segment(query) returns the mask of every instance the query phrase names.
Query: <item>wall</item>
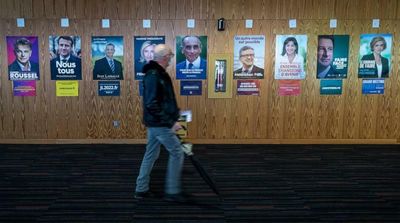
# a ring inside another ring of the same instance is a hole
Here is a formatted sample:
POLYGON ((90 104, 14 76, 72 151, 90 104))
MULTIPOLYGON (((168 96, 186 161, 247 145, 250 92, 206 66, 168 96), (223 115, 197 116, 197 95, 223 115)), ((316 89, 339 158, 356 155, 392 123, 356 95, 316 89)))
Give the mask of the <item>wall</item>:
MULTIPOLYGON (((133 35, 165 35, 167 44, 174 46, 176 35, 195 34, 208 36, 208 53, 233 53, 233 36, 238 35, 260 34, 266 37, 265 79, 261 80, 261 97, 235 95, 230 99, 207 99, 207 82, 203 80, 203 96, 178 96, 180 108, 193 110, 193 121, 189 126, 189 137, 196 143, 400 143, 400 101, 399 58, 400 2, 393 0, 236 0, 139 0, 0 0, 0 34, 0 143, 145 143, 145 129, 141 123, 141 99, 138 95, 138 84, 133 77, 133 35), (392 65, 390 78, 385 81, 385 95, 361 95, 361 80, 357 76, 359 37, 361 33, 393 33, 392 65), (12 85, 7 76, 7 57, 5 39, 6 35, 38 35, 40 43, 40 60, 41 80, 37 82, 37 97, 12 97, 12 85), (55 97, 55 81, 50 80, 50 71, 48 57, 48 35, 81 35, 83 55, 83 80, 79 82, 79 97, 55 97), (307 77, 301 83, 301 95, 285 97, 277 95, 278 82, 273 79, 275 40, 277 34, 308 34, 307 77), (121 83, 121 97, 97 97, 97 82, 92 80, 92 73, 90 41, 92 35, 124 35, 124 75, 125 79, 121 83), (317 38, 319 34, 350 34, 349 70, 348 78, 343 81, 343 94, 339 96, 320 96, 319 91, 319 80, 315 79, 317 38), (223 16, 227 22, 226 31, 216 32, 216 20, 223 16), (61 17, 70 17, 70 27, 62 29, 59 25, 61 17), (101 18, 111 18, 111 29, 101 29, 101 18), (196 29, 186 29, 186 21, 189 17, 196 19, 196 29), (16 17, 25 17, 26 28, 16 28, 16 17), (152 19, 152 29, 145 29, 141 27, 142 19, 152 19), (288 19, 297 18, 298 29, 288 29, 288 19), (381 18, 381 26, 377 29, 371 28, 372 18, 381 18), (244 19, 254 19, 254 29, 245 29, 244 19), (332 18, 338 19, 338 29, 330 29, 328 21, 332 18), (113 128, 112 120, 121 120, 121 128, 113 128)), ((174 80, 177 90, 180 82, 174 80)), ((174 76, 175 70, 171 67, 170 72, 174 76)))

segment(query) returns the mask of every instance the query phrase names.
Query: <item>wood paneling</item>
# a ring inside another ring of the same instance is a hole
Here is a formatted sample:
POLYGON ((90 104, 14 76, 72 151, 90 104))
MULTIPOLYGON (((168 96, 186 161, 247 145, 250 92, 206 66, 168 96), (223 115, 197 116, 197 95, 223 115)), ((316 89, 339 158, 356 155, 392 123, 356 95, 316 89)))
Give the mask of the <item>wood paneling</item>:
MULTIPOLYGON (((137 82, 133 77, 133 36, 138 35, 165 35, 167 44, 175 47, 175 36, 191 34, 208 36, 208 53, 233 53, 234 35, 264 35, 266 40, 265 57, 265 78, 260 81, 261 88, 260 96, 238 96, 234 93, 232 99, 207 99, 207 82, 203 81, 203 96, 179 96, 179 81, 175 79, 175 68, 169 67, 180 108, 193 110, 193 122, 189 124, 189 137, 198 143, 388 143, 400 142, 400 98, 399 57, 400 3, 396 0, 237 0, 230 1, 214 0, 71 0, 0 0, 0 37, 0 142, 53 142, 57 143, 74 142, 85 143, 144 142, 146 132, 142 122, 142 107, 137 82), (359 36, 364 33, 393 33, 391 76, 385 82, 385 95, 361 95, 362 82, 357 76, 359 36), (41 80, 37 82, 37 97, 12 97, 12 83, 7 76, 7 57, 5 39, 6 35, 38 35, 39 41, 41 80), (79 97, 55 97, 55 81, 50 80, 48 45, 49 35, 81 35, 83 58, 83 78, 79 83, 79 97), (316 68, 317 38, 318 34, 350 34, 349 65, 348 78, 343 80, 343 94, 339 96, 321 96, 319 92, 320 83, 315 77, 316 68), (306 79, 301 81, 301 94, 297 96, 278 96, 278 81, 272 77, 275 63, 275 36, 279 34, 306 34, 308 38, 307 73, 306 79), (121 82, 121 97, 98 97, 97 92, 97 81, 92 81, 91 37, 95 35, 120 35, 124 37, 124 78, 121 82), (226 18, 226 31, 216 32, 216 18, 226 18), (101 29, 101 18, 111 18, 111 29, 101 29), (15 20, 18 16, 26 19, 26 28, 17 28, 15 20), (60 28, 61 17, 70 17, 70 28, 60 28), (186 19, 196 19, 196 29, 186 29, 186 19), (371 28, 372 18, 381 18, 381 27, 377 29, 371 28), (330 29, 328 21, 332 18, 338 19, 338 29, 330 29), (142 19, 152 19, 151 29, 142 28, 142 19), (298 28, 288 29, 288 19, 297 19, 298 28), (253 29, 245 29, 244 19, 254 19, 253 29), (120 128, 114 128, 112 124, 113 120, 120 120, 120 128)), ((234 90, 237 84, 233 80, 234 90)))

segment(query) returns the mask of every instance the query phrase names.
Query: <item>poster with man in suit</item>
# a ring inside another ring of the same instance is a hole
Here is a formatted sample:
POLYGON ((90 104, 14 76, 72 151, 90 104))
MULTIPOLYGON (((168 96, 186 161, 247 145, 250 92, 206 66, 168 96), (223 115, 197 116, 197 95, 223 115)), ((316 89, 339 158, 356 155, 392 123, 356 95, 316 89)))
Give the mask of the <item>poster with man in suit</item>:
POLYGON ((8 68, 9 80, 40 80, 39 70, 39 66, 38 59, 39 61, 38 50, 38 36, 7 36, 6 39, 7 44, 8 62, 8 68))
POLYGON ((123 59, 123 36, 93 36, 91 45, 92 49, 92 62, 94 66, 93 71, 93 80, 123 80, 123 65, 122 67, 123 59))
POLYGON ((296 80, 305 79, 306 75, 306 69, 307 47, 307 35, 276 35, 275 61, 275 69, 274 78, 281 80, 296 80))
POLYGON ((318 79, 332 79, 347 78, 348 61, 349 41, 349 35, 318 35, 317 56, 317 75, 316 75, 318 79))
POLYGON ((50 65, 51 71, 51 80, 82 80, 81 55, 81 38, 78 36, 49 36, 50 65))
POLYGON ((359 61, 358 76, 360 78, 388 78, 390 73, 391 56, 392 40, 392 34, 361 34, 360 39, 359 61))
POLYGON ((189 35, 187 36, 177 36, 176 41, 176 53, 177 51, 176 60, 176 79, 206 79, 207 69, 207 36, 199 36, 189 35))
POLYGON ((251 35, 247 36, 234 36, 234 68, 233 75, 234 79, 264 79, 264 66, 265 44, 265 36, 261 35, 251 35))

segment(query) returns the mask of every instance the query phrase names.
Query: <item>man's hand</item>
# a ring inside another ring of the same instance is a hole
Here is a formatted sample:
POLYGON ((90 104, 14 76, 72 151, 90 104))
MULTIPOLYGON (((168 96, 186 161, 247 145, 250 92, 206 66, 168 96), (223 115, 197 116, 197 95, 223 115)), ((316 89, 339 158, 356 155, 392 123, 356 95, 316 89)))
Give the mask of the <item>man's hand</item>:
POLYGON ((177 130, 183 129, 183 128, 177 121, 172 128, 174 131, 179 131, 177 130))

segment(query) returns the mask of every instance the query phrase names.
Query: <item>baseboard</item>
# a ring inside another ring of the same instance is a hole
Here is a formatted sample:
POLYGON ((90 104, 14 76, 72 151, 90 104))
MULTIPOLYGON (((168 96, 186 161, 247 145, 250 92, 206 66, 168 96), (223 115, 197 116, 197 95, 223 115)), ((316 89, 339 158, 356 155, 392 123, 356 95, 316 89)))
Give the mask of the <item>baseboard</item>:
MULTIPOLYGON (((186 139, 184 140, 196 144, 400 144, 400 141, 396 139, 186 139)), ((146 139, 0 139, 0 144, 146 144, 146 139)))

